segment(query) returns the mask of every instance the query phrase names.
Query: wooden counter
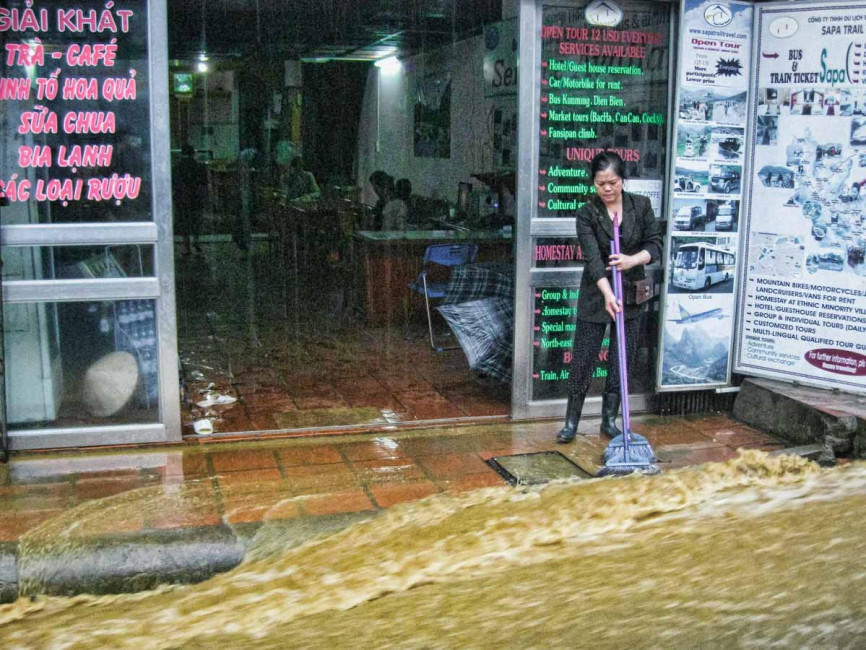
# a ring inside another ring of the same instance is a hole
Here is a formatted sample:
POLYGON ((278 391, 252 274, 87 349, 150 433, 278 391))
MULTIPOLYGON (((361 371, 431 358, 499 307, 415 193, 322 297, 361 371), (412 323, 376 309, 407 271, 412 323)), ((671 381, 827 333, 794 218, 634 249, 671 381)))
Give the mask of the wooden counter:
POLYGON ((359 246, 359 255, 363 270, 366 301, 366 319, 368 324, 380 326, 402 324, 411 312, 423 311, 423 297, 408 290, 408 284, 415 280, 419 273, 427 245, 468 242, 478 243, 479 249, 476 261, 508 260, 511 253, 511 232, 496 231, 410 230, 406 231, 359 231, 354 235, 359 246))

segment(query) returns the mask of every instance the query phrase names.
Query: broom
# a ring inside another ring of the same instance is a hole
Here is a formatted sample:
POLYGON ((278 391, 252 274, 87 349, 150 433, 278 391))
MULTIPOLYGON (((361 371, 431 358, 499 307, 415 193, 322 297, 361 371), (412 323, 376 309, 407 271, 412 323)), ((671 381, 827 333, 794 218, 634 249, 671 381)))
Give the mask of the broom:
MULTIPOLYGON (((618 267, 614 265, 612 269, 615 296, 622 306, 615 316, 617 335, 618 364, 622 407, 623 434, 615 437, 604 452, 605 465, 596 476, 622 475, 638 472, 649 474, 657 474, 660 470, 654 463, 655 455, 648 441, 642 436, 630 432, 630 422, 629 399, 625 331, 625 319, 623 311, 625 303, 621 273, 618 267)), ((614 237, 611 243, 611 254, 620 254, 619 214, 614 213, 614 237)))

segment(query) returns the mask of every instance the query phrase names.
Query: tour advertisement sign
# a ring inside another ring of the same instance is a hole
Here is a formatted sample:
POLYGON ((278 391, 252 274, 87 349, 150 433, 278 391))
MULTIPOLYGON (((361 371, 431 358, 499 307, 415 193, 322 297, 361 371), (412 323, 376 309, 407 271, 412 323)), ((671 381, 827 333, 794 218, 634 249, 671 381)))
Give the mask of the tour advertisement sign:
POLYGON ((670 9, 664 4, 645 2, 616 3, 611 0, 597 0, 580 7, 544 6, 542 31, 538 197, 535 216, 541 218, 560 217, 573 219, 576 211, 594 191, 589 174, 589 164, 594 154, 606 149, 613 149, 626 161, 629 177, 661 181, 665 169, 666 120, 670 9))
POLYGON ((677 113, 671 194, 672 200, 667 212, 668 236, 667 278, 663 302, 658 390, 687 390, 724 385, 729 381, 740 214, 742 200, 745 136, 751 56, 752 6, 745 3, 686 0, 681 8, 682 33, 678 71, 677 113))
MULTIPOLYGON (((542 11, 539 125, 539 161, 536 205, 532 218, 562 218, 574 222, 577 211, 594 191, 589 172, 590 160, 598 152, 611 148, 624 158, 630 180, 629 190, 648 196, 660 208, 666 162, 666 126, 669 82, 671 10, 665 3, 598 0, 577 6, 544 6, 542 11)), ((565 398, 574 338, 579 322, 576 317, 579 288, 573 281, 557 283, 558 274, 582 266, 582 253, 576 236, 533 237, 533 268, 547 274, 544 287, 532 286, 533 323, 532 338, 532 401, 565 398)), ((608 345, 605 340, 594 371, 590 394, 600 394, 607 374, 608 345)), ((646 368, 634 368, 635 387, 648 386, 646 368)))
MULTIPOLYGON (((566 392, 572 354, 572 344, 577 325, 576 319, 579 286, 566 286, 564 287, 547 287, 534 289, 533 311, 533 352, 532 394, 534 400, 554 399, 564 397, 566 392)), ((598 362, 593 370, 593 381, 589 390, 595 394, 600 394, 607 374, 608 341, 606 337, 603 343, 598 362)))
POLYGON ((753 115, 749 132, 755 144, 750 153, 751 180, 744 232, 745 281, 741 284, 735 369, 740 372, 856 391, 866 388, 866 227, 866 81, 863 68, 866 54, 866 3, 860 2, 808 4, 778 3, 757 8, 753 115))
POLYGON ((15 8, 0 8, 0 32, 3 36, 3 71, 0 83, 0 119, 2 123, 2 168, 0 172, 0 193, 11 205, 4 210, 4 223, 114 221, 150 221, 150 132, 147 53, 147 2, 130 0, 122 3, 107 2, 71 3, 54 1, 18 3, 15 8))

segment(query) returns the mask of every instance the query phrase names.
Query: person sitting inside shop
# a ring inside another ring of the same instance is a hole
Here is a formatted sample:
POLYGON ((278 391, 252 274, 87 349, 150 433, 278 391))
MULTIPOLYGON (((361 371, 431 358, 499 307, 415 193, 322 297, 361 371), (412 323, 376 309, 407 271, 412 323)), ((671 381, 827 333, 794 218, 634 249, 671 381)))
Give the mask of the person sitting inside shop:
POLYGON ((311 172, 305 170, 302 158, 298 156, 292 159, 285 183, 285 192, 287 200, 308 200, 319 198, 321 192, 314 176, 311 172))
POLYGON ((188 255, 194 250, 197 254, 202 251, 194 239, 199 233, 208 185, 207 174, 205 166, 195 160, 195 152, 192 146, 187 143, 181 148, 181 156, 172 173, 173 183, 174 218, 176 231, 183 238, 182 255, 188 255))
MULTIPOLYGON (((616 298, 611 285, 610 270, 615 265, 623 275, 624 284, 645 279, 644 266, 660 259, 662 252, 662 240, 649 198, 623 191, 625 168, 622 158, 610 150, 595 155, 591 162, 591 176, 596 192, 577 212, 577 231, 585 262, 579 293, 572 359, 568 382, 568 397, 565 424, 556 437, 557 443, 570 443, 575 438, 585 398, 588 392, 607 326, 611 327, 610 340, 616 340, 615 315, 625 308, 625 321, 628 366, 632 366, 640 340, 640 315, 648 305, 624 305, 616 298), (610 254, 610 245, 614 234, 613 221, 619 219, 622 254, 610 254)), ((613 437, 621 434, 615 421, 621 402, 617 345, 609 345, 608 372, 602 398, 601 434, 613 437)))
POLYGON ((406 178, 396 181, 394 196, 387 202, 383 209, 382 230, 391 231, 405 230, 412 190, 411 182, 406 178))
POLYGON ((392 197, 394 193, 394 181, 392 177, 382 170, 376 170, 370 175, 369 180, 370 186, 376 196, 376 202, 372 209, 370 223, 366 224, 366 228, 372 230, 377 230, 381 229, 384 208, 392 197))

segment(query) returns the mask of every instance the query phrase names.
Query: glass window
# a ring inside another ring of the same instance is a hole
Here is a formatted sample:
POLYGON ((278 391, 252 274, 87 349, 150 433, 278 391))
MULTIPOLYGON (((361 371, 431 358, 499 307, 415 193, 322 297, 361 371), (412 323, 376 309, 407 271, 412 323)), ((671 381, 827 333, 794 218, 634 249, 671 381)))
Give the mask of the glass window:
POLYGON ((159 422, 159 387, 155 300, 120 300, 109 302, 14 303, 4 305, 4 339, 7 375, 6 387, 7 417, 10 429, 152 423, 159 422))
POLYGON ((7 246, 2 248, 3 280, 33 280, 121 278, 126 277, 155 277, 153 245, 119 245, 117 246, 93 246, 31 247, 21 246, 13 247, 7 246))
POLYGON ((685 250, 680 250, 677 255, 677 261, 676 265, 678 268, 691 269, 696 268, 697 256, 698 258, 697 250, 693 249, 689 249, 685 250))
POLYGON ((37 39, 24 37, 8 42, 0 74, 4 82, 3 110, 0 114, 0 160, 2 191, 10 204, 0 210, 1 224, 140 221, 152 221, 147 4, 144 0, 131 0, 113 8, 111 2, 89 12, 67 8, 68 2, 40 1, 38 11, 51 18, 37 39), (96 15, 100 28, 92 29, 86 19, 91 13, 96 15))

